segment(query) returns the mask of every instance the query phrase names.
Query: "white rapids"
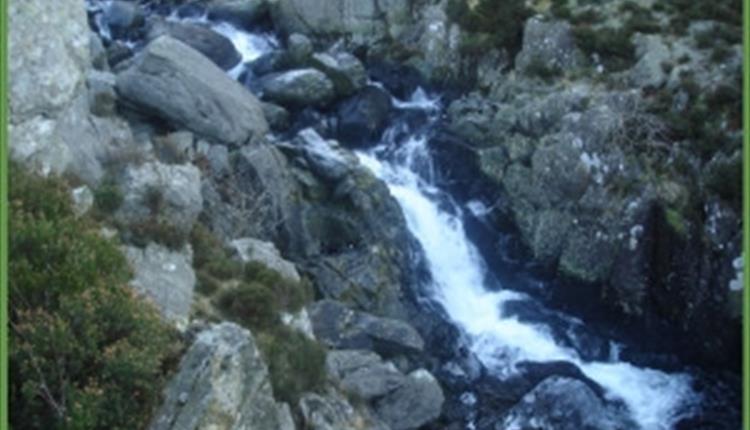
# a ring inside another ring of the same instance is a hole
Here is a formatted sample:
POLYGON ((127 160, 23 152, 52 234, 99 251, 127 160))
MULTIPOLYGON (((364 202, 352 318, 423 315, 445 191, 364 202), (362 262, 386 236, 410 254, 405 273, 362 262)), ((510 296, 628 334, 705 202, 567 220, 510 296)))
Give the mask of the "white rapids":
MULTIPOLYGON (((460 207, 453 204, 450 213, 437 203, 437 197, 442 193, 416 173, 415 160, 423 160, 429 157, 426 136, 412 135, 404 142, 398 142, 395 154, 384 158, 386 146, 396 142, 386 142, 369 152, 358 152, 359 161, 388 185, 391 193, 400 204, 410 230, 423 249, 432 279, 431 291, 436 301, 442 305, 451 319, 469 336, 472 350, 486 366, 502 377, 512 375, 518 362, 564 360, 576 364, 586 375, 606 389, 607 395, 626 404, 635 420, 643 430, 669 430, 700 399, 691 387, 691 377, 686 374, 671 374, 652 369, 639 367, 618 360, 615 353, 608 362, 587 362, 573 349, 560 345, 543 325, 523 322, 502 313, 503 303, 524 298, 524 294, 505 289, 493 293, 485 288, 486 264, 465 233, 460 207)), ((428 104, 421 90, 414 94, 413 100, 394 103, 395 107, 437 110, 437 101, 428 104)))

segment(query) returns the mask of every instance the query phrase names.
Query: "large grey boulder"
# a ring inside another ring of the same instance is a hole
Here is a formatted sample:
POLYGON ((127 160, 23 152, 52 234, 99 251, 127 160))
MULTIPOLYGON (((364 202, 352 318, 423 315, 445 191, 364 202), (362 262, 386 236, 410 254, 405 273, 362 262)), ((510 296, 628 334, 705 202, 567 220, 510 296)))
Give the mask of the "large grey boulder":
POLYGON ((162 36, 151 42, 133 61, 132 65, 117 75, 117 90, 123 99, 141 109, 160 116, 181 128, 189 129, 195 133, 226 144, 240 145, 263 136, 269 131, 259 102, 253 95, 204 56, 192 48, 168 36, 162 36))
POLYGON ((385 363, 375 352, 360 350, 335 350, 328 353, 326 359, 326 366, 327 372, 339 385, 343 391, 360 399, 369 400, 385 396, 406 383, 406 377, 391 363, 385 363))
POLYGON ((47 1, 39 0, 17 0, 9 3, 9 72, 13 77, 9 83, 10 137, 9 151, 11 158, 42 174, 60 174, 68 172, 91 184, 97 182, 103 175, 102 163, 116 148, 132 144, 132 136, 128 124, 118 119, 92 116, 85 79, 91 66, 91 36, 84 6, 78 0, 61 0, 52 9, 47 1))
POLYGON ((396 38, 401 35, 411 21, 411 2, 407 0, 269 0, 274 25, 284 33, 289 34, 296 32, 321 38, 334 39, 340 37, 348 37, 355 43, 377 42, 389 37, 396 38))
POLYGON ((152 24, 147 37, 149 40, 153 40, 163 35, 168 35, 173 38, 182 42, 196 50, 214 62, 217 66, 224 70, 229 70, 239 64, 242 58, 232 42, 226 37, 205 26, 187 23, 156 20, 152 24))
POLYGON ((599 429, 620 430, 637 428, 636 424, 629 419, 625 410, 608 405, 590 388, 584 383, 578 380, 564 377, 553 376, 546 379, 530 392, 524 396, 520 402, 509 411, 499 428, 518 428, 523 429, 538 428, 566 430, 590 430, 599 429))
POLYGON ((232 241, 231 245, 239 257, 244 262, 259 262, 281 274, 285 278, 297 282, 302 280, 294 264, 283 258, 279 251, 273 243, 251 238, 241 238, 232 241))
POLYGON ((78 94, 84 83, 86 70, 90 67, 90 34, 85 9, 79 0, 60 0, 52 8, 47 0, 13 0, 8 3, 9 27, 9 40, 8 71, 12 78, 9 83, 9 104, 12 124, 18 123, 38 115, 53 116, 65 108, 78 94))
POLYGON ((562 71, 580 66, 583 62, 582 55, 576 46, 570 25, 564 21, 545 22, 538 18, 532 18, 527 21, 524 30, 522 49, 517 56, 515 64, 516 70, 523 72, 542 67, 552 70, 562 71))
POLYGON ((134 271, 134 276, 130 284, 135 290, 152 301, 165 319, 181 329, 186 328, 190 313, 196 279, 192 266, 192 251, 188 249, 181 251, 172 251, 160 245, 151 243, 144 249, 129 246, 124 248, 124 253, 134 271))
POLYGON ((139 165, 129 165, 117 180, 124 197, 123 203, 115 214, 115 218, 125 223, 133 223, 145 221, 156 216, 184 233, 189 233, 202 210, 203 202, 201 191, 200 171, 194 165, 169 165, 156 162, 150 162, 139 165), (153 213, 156 208, 159 213, 153 213))
POLYGON ((424 341, 416 330, 405 322, 393 319, 376 317, 367 313, 353 310, 336 301, 330 300, 323 300, 309 305, 308 309, 316 337, 324 343, 333 348, 342 349, 363 349, 375 351, 384 356, 417 353, 424 349, 424 341))
POLYGON ((334 85, 323 72, 311 68, 307 68, 272 74, 263 78, 261 82, 262 97, 269 101, 290 107, 323 106, 329 103, 334 98, 334 85))
POLYGON ((330 391, 324 395, 308 393, 302 396, 299 403, 299 408, 302 414, 306 429, 317 430, 349 430, 353 429, 372 430, 390 430, 387 425, 374 418, 365 410, 360 410, 351 405, 349 401, 338 393, 330 391))
POLYGON ((336 91, 339 96, 347 96, 352 94, 363 87, 367 81, 367 76, 366 71, 362 63, 354 56, 346 52, 335 52, 331 53, 319 53, 312 55, 311 64, 316 68, 324 72, 332 82, 336 91))
POLYGON ((164 403, 156 413, 149 427, 150 430, 197 430, 201 429, 224 430, 295 430, 288 407, 275 402, 266 365, 263 361, 252 335, 249 331, 230 322, 211 326, 198 334, 194 342, 182 359, 178 372, 166 388, 164 403))
POLYGON ((418 369, 409 374, 402 386, 375 404, 375 414, 394 430, 404 430, 417 429, 437 419, 441 414, 445 397, 439 384, 432 374, 423 369, 418 369))

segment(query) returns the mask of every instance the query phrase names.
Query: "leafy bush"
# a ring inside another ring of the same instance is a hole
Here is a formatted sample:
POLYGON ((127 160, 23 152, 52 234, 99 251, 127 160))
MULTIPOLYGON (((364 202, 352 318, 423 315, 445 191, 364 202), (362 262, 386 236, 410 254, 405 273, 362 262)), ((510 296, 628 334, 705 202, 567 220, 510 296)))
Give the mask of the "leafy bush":
POLYGON ((111 214, 118 210, 122 204, 124 198, 121 191, 113 181, 109 179, 103 181, 94 191, 94 201, 95 207, 101 214, 111 214))
POLYGON ((100 237, 95 223, 87 219, 78 219, 73 215, 67 187, 58 180, 38 178, 24 173, 16 166, 10 166, 10 235, 9 239, 10 337, 9 348, 11 425, 16 429, 131 429, 144 427, 153 409, 159 402, 166 372, 175 356, 179 345, 173 332, 161 322, 153 308, 137 299, 132 291, 123 285, 131 277, 126 261, 115 244, 100 237))
POLYGON ((264 285, 256 282, 249 282, 233 287, 222 292, 218 300, 218 304, 221 310, 226 313, 228 317, 254 330, 270 328, 278 322, 279 307, 278 302, 271 289, 264 285))
POLYGON ((297 404, 301 394, 318 390, 323 384, 325 380, 325 372, 324 368, 326 353, 324 348, 301 333, 283 326, 279 326, 268 335, 261 338, 260 345, 268 363, 274 394, 277 399, 292 404, 297 404))
POLYGON ((476 33, 488 35, 486 48, 505 48, 513 55, 520 49, 525 21, 531 16, 531 12, 526 6, 524 0, 506 0, 500 7, 495 0, 481 0, 472 8, 468 6, 466 0, 450 0, 446 9, 447 15, 453 22, 457 22, 464 30, 470 33, 476 33))
POLYGON ((148 219, 140 222, 131 223, 127 227, 127 231, 124 235, 127 241, 139 247, 145 247, 152 241, 163 245, 173 250, 181 250, 187 242, 188 238, 186 234, 176 227, 153 216, 148 219))

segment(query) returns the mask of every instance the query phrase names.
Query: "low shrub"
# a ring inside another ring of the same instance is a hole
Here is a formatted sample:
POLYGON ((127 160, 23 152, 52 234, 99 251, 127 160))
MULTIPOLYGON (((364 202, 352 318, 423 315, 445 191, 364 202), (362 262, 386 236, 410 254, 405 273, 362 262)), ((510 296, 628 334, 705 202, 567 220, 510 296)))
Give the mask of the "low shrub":
POLYGON ((152 217, 143 221, 132 223, 128 225, 124 234, 125 240, 139 247, 146 247, 149 243, 154 242, 163 245, 172 250, 180 250, 184 247, 188 240, 188 235, 178 228, 155 217, 152 217))
POLYGON ((11 426, 16 429, 87 429, 96 428, 123 429, 144 428, 160 399, 167 371, 180 351, 176 334, 162 323, 154 309, 137 298, 125 284, 131 275, 117 244, 98 236, 98 226, 91 219, 73 217, 67 187, 58 180, 34 177, 11 165, 10 172, 10 229, 9 242, 10 338, 9 345, 11 426))
POLYGON ((117 211, 122 205, 124 198, 119 188, 113 180, 109 179, 105 179, 94 191, 94 206, 97 211, 104 215, 110 215, 117 211))
POLYGON ((254 330, 271 328, 278 323, 280 308, 276 297, 271 289, 265 285, 255 282, 244 282, 236 286, 223 291, 218 298, 218 306, 229 318, 254 330))
POLYGON ((300 332, 281 326, 261 339, 261 348, 269 365, 269 371, 275 396, 278 400, 297 405, 301 394, 318 390, 324 385, 326 372, 324 367, 325 363, 326 352, 323 347, 300 332))

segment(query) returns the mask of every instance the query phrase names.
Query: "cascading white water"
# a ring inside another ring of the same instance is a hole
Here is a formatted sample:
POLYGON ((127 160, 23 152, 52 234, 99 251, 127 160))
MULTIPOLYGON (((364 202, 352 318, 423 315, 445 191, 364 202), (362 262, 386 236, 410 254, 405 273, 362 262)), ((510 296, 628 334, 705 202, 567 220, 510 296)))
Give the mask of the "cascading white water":
MULTIPOLYGON (((515 365, 521 361, 541 361, 564 360, 576 364, 586 375, 606 389, 607 395, 626 404, 636 422, 645 430, 668 430, 698 402, 698 395, 691 389, 691 378, 686 374, 669 374, 656 370, 638 367, 618 360, 616 355, 608 362, 587 362, 573 349, 560 345, 545 326, 523 322, 514 317, 502 314, 503 304, 511 300, 531 299, 525 295, 505 289, 495 292, 487 290, 484 283, 486 268, 481 256, 464 232, 461 208, 418 174, 413 161, 429 158, 426 136, 413 135, 403 142, 387 142, 367 153, 358 153, 360 162, 386 183, 403 210, 409 229, 421 245, 432 277, 431 292, 453 321, 469 335, 472 349, 482 362, 501 378, 515 373, 515 365), (446 200, 450 203, 446 211, 446 200)), ((436 102, 427 103, 424 92, 418 92, 411 100, 393 103, 398 108, 437 110, 436 102)))

